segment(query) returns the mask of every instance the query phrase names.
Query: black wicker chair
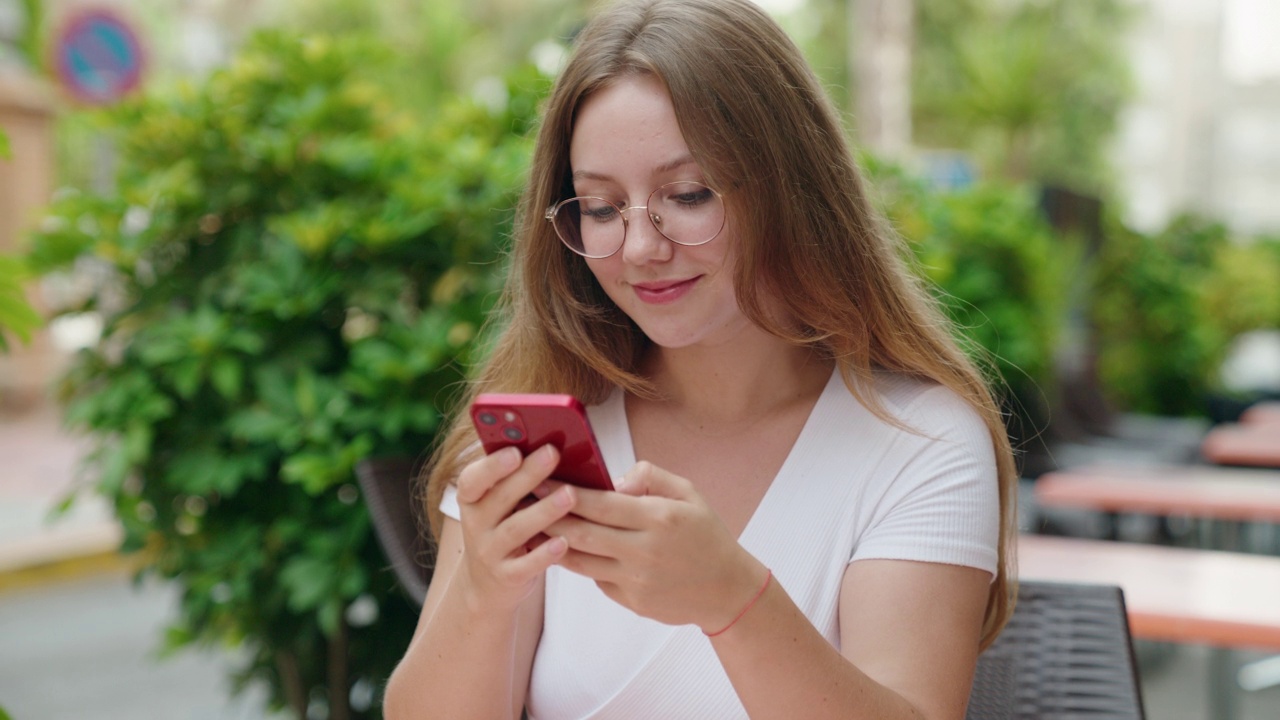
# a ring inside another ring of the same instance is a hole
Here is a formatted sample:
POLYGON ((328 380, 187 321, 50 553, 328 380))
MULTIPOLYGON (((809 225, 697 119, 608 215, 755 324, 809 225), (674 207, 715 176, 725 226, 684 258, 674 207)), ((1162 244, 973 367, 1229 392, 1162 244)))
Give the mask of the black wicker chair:
POLYGON ((412 602, 419 607, 423 604, 434 566, 436 548, 431 533, 426 530, 426 523, 421 520, 421 504, 415 491, 415 478, 420 465, 409 458, 399 457, 367 458, 356 465, 356 474, 374 525, 376 535, 400 586, 412 602))
MULTIPOLYGON (((1141 720, 1145 717, 1122 593, 1118 587, 1022 582, 1015 613, 999 638, 979 659, 967 720, 1141 720)), ((430 533, 426 532, 414 490, 417 465, 407 458, 367 458, 356 466, 357 474, 380 543, 402 588, 415 604, 421 607, 434 565, 435 549, 430 533)))
POLYGON ((1038 582, 1021 582, 1014 614, 997 641, 980 656, 967 716, 967 720, 1144 720, 1145 714, 1122 591, 1119 587, 1038 582))

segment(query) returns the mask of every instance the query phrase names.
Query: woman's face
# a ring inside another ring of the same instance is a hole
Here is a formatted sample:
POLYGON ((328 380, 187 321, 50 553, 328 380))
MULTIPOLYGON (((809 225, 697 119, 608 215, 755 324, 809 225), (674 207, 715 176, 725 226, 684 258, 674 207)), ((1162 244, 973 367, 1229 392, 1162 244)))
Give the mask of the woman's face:
MULTIPOLYGON (((656 344, 667 349, 728 342, 754 325, 741 313, 734 296, 733 270, 738 241, 731 217, 714 240, 699 246, 684 246, 673 243, 660 234, 641 209, 630 211, 623 248, 608 258, 584 260, 606 293, 656 344)), ((590 95, 579 109, 569 150, 575 195, 600 197, 629 207, 643 205, 655 189, 665 184, 680 181, 705 182, 701 169, 693 159, 682 136, 669 95, 659 80, 644 75, 623 78, 590 95)))

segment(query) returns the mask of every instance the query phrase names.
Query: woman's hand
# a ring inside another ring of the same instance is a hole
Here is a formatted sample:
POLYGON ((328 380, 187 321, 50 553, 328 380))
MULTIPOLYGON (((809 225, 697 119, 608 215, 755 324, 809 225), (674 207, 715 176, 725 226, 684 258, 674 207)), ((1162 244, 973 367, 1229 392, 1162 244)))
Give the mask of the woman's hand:
POLYGON ((640 615, 668 624, 696 624, 709 633, 728 625, 759 588, 767 570, 745 551, 689 481, 641 461, 623 479, 614 493, 567 486, 557 488, 554 493, 572 492, 574 513, 555 522, 545 532, 567 540, 569 549, 557 563, 576 573, 592 578, 607 596, 640 615))
POLYGON ((457 485, 463 540, 463 556, 460 573, 468 592, 468 602, 482 611, 511 612, 530 594, 541 574, 565 554, 568 545, 562 537, 547 537, 548 528, 572 509, 576 497, 565 489, 554 490, 545 482, 560 458, 555 447, 548 444, 523 459, 517 448, 506 448, 471 463, 460 474, 457 485), (532 503, 523 502, 536 488, 541 499, 532 503))

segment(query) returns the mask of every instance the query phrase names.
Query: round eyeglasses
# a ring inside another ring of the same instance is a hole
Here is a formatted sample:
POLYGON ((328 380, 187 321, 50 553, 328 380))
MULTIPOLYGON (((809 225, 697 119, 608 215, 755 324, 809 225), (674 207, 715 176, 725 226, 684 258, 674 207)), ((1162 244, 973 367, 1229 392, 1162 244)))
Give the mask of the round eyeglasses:
POLYGON ((564 200, 548 208, 544 218, 551 222, 559 238, 571 251, 588 258, 597 259, 613 256, 624 244, 630 210, 641 209, 661 235, 678 245, 693 246, 705 244, 718 236, 725 224, 724 201, 717 191, 701 183, 686 181, 664 184, 652 192, 643 206, 628 206, 597 197, 575 197, 564 200))

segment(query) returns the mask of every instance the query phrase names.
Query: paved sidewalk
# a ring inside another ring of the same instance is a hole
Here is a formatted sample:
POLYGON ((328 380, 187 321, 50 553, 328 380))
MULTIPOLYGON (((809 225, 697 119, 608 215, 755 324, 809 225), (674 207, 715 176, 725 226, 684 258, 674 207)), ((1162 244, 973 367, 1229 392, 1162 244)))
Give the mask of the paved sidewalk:
POLYGON ((24 412, 0 409, 0 705, 16 720, 134 720, 266 720, 273 716, 265 711, 266 688, 253 684, 246 694, 233 698, 228 677, 244 660, 233 650, 184 650, 165 660, 158 657, 165 629, 176 611, 178 587, 153 580, 136 585, 131 580, 133 563, 117 553, 122 534, 106 501, 94 495, 81 461, 93 445, 85 439, 72 437, 62 429, 60 409, 49 403, 24 412), (53 519, 50 514, 69 494, 81 490, 69 512, 53 519))
POLYGON ((92 445, 85 439, 72 437, 61 428, 60 409, 51 404, 44 404, 24 412, 0 410, 0 586, 22 573, 54 568, 63 563, 83 563, 88 559, 113 557, 122 533, 106 502, 88 491, 90 480, 79 465, 92 445), (85 490, 65 514, 53 518, 54 509, 77 488, 85 490))
POLYGON ((97 571, 0 592, 0 704, 17 720, 289 720, 284 715, 266 713, 267 688, 255 682, 241 696, 232 695, 230 674, 245 663, 235 651, 184 650, 164 659, 157 657, 166 626, 176 611, 179 591, 174 585, 151 581, 134 586, 127 572, 97 571))

